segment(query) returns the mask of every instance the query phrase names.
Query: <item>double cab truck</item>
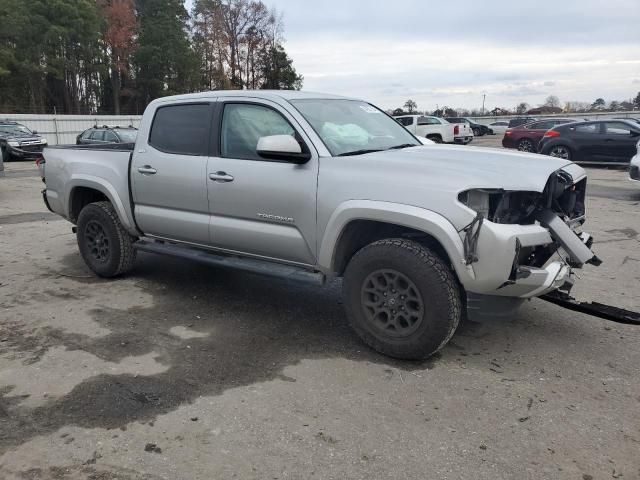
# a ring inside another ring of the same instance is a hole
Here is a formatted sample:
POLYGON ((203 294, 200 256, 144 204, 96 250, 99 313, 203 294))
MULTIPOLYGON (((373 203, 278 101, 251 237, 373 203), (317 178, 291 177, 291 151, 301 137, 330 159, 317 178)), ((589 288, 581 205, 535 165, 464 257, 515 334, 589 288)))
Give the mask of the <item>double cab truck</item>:
POLYGON ((135 144, 59 146, 46 148, 41 171, 45 180, 44 200, 50 209, 73 223, 81 256, 92 271, 100 277, 117 277, 133 269, 137 251, 178 256, 287 278, 289 282, 307 281, 321 283, 341 276, 346 313, 355 332, 372 348, 399 359, 427 358, 446 344, 467 312, 510 312, 526 299, 557 291, 569 291, 575 269, 599 261, 590 249, 591 236, 579 230, 585 219, 586 172, 571 161, 510 151, 431 144, 426 145, 376 106, 361 100, 297 91, 215 91, 156 99, 145 110, 135 144))
POLYGON ((452 143, 467 144, 473 140, 474 135, 469 126, 465 123, 451 123, 443 118, 433 116, 415 115, 404 115, 395 117, 396 121, 405 127, 409 132, 418 137, 426 138, 436 143, 452 143))

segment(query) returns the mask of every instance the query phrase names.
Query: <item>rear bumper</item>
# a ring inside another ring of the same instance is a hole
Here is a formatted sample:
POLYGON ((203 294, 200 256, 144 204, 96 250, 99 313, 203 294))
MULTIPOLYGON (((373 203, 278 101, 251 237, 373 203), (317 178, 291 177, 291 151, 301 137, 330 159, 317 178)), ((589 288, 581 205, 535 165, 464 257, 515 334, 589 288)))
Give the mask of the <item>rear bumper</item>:
POLYGON ((454 137, 454 143, 461 144, 466 144, 472 141, 474 137, 471 135, 467 136, 464 136, 454 137))
POLYGON ((516 148, 516 141, 510 137, 505 136, 502 140, 502 144, 504 148, 516 148))

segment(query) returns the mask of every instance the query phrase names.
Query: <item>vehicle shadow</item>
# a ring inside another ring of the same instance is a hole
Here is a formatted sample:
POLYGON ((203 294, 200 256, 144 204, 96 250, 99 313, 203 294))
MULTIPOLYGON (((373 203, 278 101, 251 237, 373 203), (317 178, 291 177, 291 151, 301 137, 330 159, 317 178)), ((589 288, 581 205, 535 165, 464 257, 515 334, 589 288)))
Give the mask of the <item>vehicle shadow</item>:
MULTIPOLYGON (((384 357, 369 349, 351 332, 342 309, 339 282, 323 287, 277 279, 146 254, 139 257, 132 277, 138 287, 153 297, 153 307, 120 309, 109 307, 92 310, 91 315, 98 324, 110 331, 108 335, 96 338, 55 329, 45 330, 47 348, 58 345, 70 350, 83 350, 109 362, 118 362, 127 357, 155 352, 157 361, 169 368, 162 373, 148 376, 127 374, 94 376, 77 385, 66 395, 34 408, 20 407, 20 398, 12 397, 10 389, 2 391, 4 415, 0 415, 0 451, 22 444, 34 436, 53 432, 67 424, 88 428, 125 429, 130 421, 147 422, 201 396, 219 395, 227 389, 275 379, 296 380, 283 377, 282 370, 305 359, 342 358, 379 364, 385 367, 412 371, 436 368, 440 362, 488 366, 491 359, 511 348, 512 338, 529 328, 546 342, 562 342, 562 332, 543 324, 533 326, 521 320, 492 320, 488 322, 467 322, 441 354, 422 362, 403 362, 384 357), (203 336, 182 339, 170 331, 179 325, 203 336)), ((112 281, 78 275, 77 284, 88 283, 97 288, 108 288, 112 281)), ((77 269, 79 255, 73 253, 64 260, 77 269)))

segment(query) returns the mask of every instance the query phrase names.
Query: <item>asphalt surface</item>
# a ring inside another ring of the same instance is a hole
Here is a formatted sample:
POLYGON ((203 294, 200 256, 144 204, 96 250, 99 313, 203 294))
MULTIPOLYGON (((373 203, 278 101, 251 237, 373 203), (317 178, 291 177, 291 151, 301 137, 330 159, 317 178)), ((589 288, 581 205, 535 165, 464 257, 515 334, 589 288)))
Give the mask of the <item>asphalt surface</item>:
MULTIPOLYGON (((42 185, 31 164, 8 163, 0 187, 0 479, 321 479, 640 479, 640 328, 607 322, 536 300, 527 303, 514 318, 467 322, 438 356, 422 363, 397 362, 366 349, 349 329, 341 305, 339 282, 322 288, 149 255, 139 255, 134 273, 117 280, 97 280, 82 264, 70 224, 47 212, 39 196, 42 185)), ((596 238, 594 249, 605 263, 582 271, 574 292, 578 297, 640 310, 640 188, 635 191, 622 170, 589 169, 588 229, 596 238)))

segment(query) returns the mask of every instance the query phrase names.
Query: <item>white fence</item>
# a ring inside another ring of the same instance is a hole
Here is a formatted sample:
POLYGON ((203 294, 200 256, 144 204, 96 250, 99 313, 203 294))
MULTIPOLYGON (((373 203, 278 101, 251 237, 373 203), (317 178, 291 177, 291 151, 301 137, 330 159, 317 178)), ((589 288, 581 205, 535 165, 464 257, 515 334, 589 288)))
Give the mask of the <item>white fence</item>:
POLYGON ((12 114, 6 115, 0 114, 0 120, 9 120, 18 122, 37 132, 47 139, 49 145, 64 144, 72 144, 76 142, 76 136, 83 131, 95 125, 126 126, 131 125, 138 128, 140 122, 141 116, 122 115, 118 116, 110 115, 62 115, 12 114))

